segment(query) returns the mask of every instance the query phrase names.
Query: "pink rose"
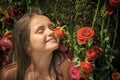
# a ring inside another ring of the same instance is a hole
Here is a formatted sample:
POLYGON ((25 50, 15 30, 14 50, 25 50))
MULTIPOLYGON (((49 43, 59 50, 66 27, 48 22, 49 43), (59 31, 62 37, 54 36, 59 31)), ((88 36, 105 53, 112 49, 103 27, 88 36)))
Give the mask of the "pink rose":
POLYGON ((80 78, 80 67, 74 67, 74 64, 71 64, 69 73, 70 73, 71 78, 75 80, 79 80, 80 78))
POLYGON ((12 46, 12 42, 10 40, 6 39, 0 39, 0 46, 4 52, 6 49, 10 49, 12 46))

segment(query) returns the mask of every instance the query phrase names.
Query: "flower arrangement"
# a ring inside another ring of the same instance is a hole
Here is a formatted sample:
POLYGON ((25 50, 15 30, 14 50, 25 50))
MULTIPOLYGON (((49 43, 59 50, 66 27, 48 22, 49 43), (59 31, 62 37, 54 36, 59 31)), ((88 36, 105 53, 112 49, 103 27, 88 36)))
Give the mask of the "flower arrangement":
POLYGON ((67 25, 61 26, 61 29, 64 30, 65 34, 65 35, 61 40, 61 42, 65 45, 61 47, 64 47, 64 52, 66 51, 71 59, 72 63, 71 62, 70 72, 69 70, 70 75, 73 80, 120 80, 120 74, 115 68, 112 64, 113 59, 115 58, 115 54, 116 52, 114 47, 115 45, 115 41, 117 33, 116 32, 118 25, 118 18, 117 18, 119 14, 118 12, 114 13, 116 11, 120 8, 120 1, 118 0, 107 0, 103 2, 102 7, 100 7, 101 5, 100 6, 101 1, 99 0, 98 1, 97 8, 94 16, 92 24, 89 27, 88 25, 81 27, 83 26, 76 25, 74 28, 74 30, 70 30, 70 29, 67 25), (116 14, 116 20, 115 25, 116 23, 113 40, 112 41, 110 40, 111 36, 110 31, 109 33, 110 19, 111 19, 110 16, 114 14, 115 16, 116 14), (101 14, 103 18, 102 17, 100 28, 98 31, 97 26, 95 26, 95 23, 97 19, 97 15, 100 14, 101 14), (71 32, 72 31, 74 32, 71 32))

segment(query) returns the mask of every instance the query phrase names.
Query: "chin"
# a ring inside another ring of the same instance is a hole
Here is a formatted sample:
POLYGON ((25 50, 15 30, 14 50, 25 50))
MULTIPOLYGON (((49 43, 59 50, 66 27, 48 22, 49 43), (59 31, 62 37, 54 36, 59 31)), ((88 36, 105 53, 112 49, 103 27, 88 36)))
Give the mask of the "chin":
POLYGON ((57 44, 52 44, 46 48, 48 49, 46 50, 50 50, 53 51, 57 49, 59 45, 57 44))

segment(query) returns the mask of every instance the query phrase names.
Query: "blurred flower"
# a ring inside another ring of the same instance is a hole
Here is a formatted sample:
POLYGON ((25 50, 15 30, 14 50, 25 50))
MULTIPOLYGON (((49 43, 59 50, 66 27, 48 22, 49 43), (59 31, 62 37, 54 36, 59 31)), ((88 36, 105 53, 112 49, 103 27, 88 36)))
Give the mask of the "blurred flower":
POLYGON ((12 42, 10 40, 6 39, 0 39, 0 46, 3 51, 7 50, 5 49, 10 49, 12 46, 12 42))
POLYGON ((58 49, 63 53, 65 53, 67 51, 67 47, 63 44, 60 44, 58 49))
POLYGON ((3 23, 8 26, 12 25, 11 24, 10 19, 5 16, 3 16, 2 19, 3 23))
POLYGON ((106 6, 107 13, 110 15, 113 14, 114 11, 118 8, 120 8, 120 0, 109 0, 109 1, 106 6))
POLYGON ((113 72, 112 75, 112 80, 120 80, 120 73, 116 72, 113 72))
POLYGON ((120 8, 120 0, 109 0, 109 4, 113 6, 113 7, 120 8))
POLYGON ((8 9, 8 13, 10 17, 12 17, 16 19, 18 19, 23 16, 23 13, 21 9, 15 6, 10 6, 8 9))

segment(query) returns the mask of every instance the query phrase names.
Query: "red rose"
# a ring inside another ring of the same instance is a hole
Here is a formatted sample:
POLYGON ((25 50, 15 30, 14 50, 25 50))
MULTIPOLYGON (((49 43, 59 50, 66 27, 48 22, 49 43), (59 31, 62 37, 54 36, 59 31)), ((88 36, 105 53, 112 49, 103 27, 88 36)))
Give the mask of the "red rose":
POLYGON ((85 27, 83 27, 77 30, 77 39, 78 43, 82 44, 86 44, 86 43, 88 40, 89 39, 93 37, 94 35, 94 30, 91 28, 87 26, 85 27))
POLYGON ((74 67, 74 64, 71 64, 69 73, 70 73, 71 78, 75 80, 79 80, 80 78, 80 67, 74 67))
POLYGON ((89 62, 81 62, 81 66, 80 66, 82 70, 84 73, 84 74, 88 75, 86 74, 89 74, 95 70, 95 66, 89 62))
POLYGON ((23 16, 22 10, 20 8, 16 7, 10 7, 9 6, 8 11, 9 16, 14 17, 16 19, 18 19, 23 16))
POLYGON ((86 52, 86 55, 88 60, 94 60, 99 56, 100 56, 102 52, 102 48, 97 45, 95 45, 91 46, 86 52))
POLYGON ((118 72, 114 72, 113 74, 112 72, 112 80, 120 80, 120 74, 118 72))
POLYGON ((54 33, 60 38, 64 37, 64 30, 63 30, 60 28, 54 28, 54 33))

